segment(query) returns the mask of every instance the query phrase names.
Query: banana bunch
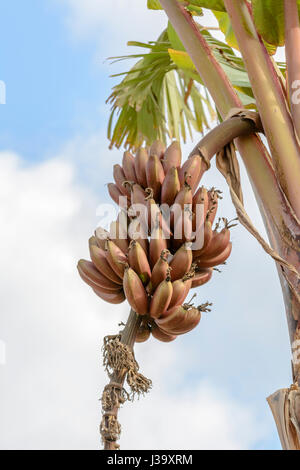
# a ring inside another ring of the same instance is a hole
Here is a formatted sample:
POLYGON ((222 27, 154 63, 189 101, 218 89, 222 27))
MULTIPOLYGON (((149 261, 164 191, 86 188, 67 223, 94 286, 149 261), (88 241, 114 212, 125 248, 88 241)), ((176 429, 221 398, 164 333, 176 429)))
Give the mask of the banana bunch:
POLYGON ((230 241, 230 225, 226 219, 220 219, 212 229, 216 216, 220 194, 214 187, 210 190, 198 186, 206 167, 206 162, 198 155, 192 156, 181 166, 181 151, 178 142, 173 142, 166 150, 160 141, 156 141, 149 150, 142 148, 138 150, 135 157, 129 152, 124 153, 122 165, 114 165, 113 173, 115 182, 108 184, 108 190, 111 197, 121 208, 116 221, 112 222, 109 232, 99 227, 89 241, 89 246, 91 261, 79 260, 78 270, 81 277, 101 299, 116 304, 123 302, 126 298, 133 310, 143 317, 136 341, 141 342, 146 341, 151 334, 160 341, 168 342, 173 340, 179 335, 189 332, 198 325, 203 311, 208 311, 210 304, 206 303, 196 308, 191 302, 184 303, 191 289, 203 285, 211 279, 215 267, 224 263, 231 253, 232 245, 230 241), (195 247, 195 241, 201 230, 202 242, 195 247), (202 221, 200 224, 196 211, 201 206, 202 221), (225 226, 220 230, 221 220, 225 226), (140 208, 137 216, 135 207, 140 208))

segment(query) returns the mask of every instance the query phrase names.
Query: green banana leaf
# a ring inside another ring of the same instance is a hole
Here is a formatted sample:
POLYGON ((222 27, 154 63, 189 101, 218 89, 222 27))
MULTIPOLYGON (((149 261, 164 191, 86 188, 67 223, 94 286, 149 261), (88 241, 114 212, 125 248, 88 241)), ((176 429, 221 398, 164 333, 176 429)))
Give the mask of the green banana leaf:
MULTIPOLYGON (((232 28, 231 23, 229 16, 226 12, 213 12, 215 16, 218 21, 219 27, 223 34, 224 34, 226 41, 227 44, 233 48, 237 50, 239 50, 239 48, 234 32, 232 28)), ((276 53, 277 47, 276 45, 269 44, 269 43, 264 40, 263 40, 266 48, 269 54, 270 55, 274 55, 276 53)))
POLYGON ((190 3, 197 5, 198 7, 205 8, 212 10, 219 11, 226 11, 223 0, 200 0, 196 2, 195 0, 194 0, 190 3))
MULTIPOLYGON (((195 67, 171 24, 166 28, 157 40, 146 43, 132 41, 127 44, 141 49, 141 53, 111 58, 116 62, 131 59, 136 59, 134 66, 128 71, 114 75, 123 77, 122 81, 113 88, 112 93, 107 101, 111 104, 111 112, 108 128, 108 137, 112 146, 119 147, 123 145, 133 149, 143 144, 148 145, 157 138, 166 141, 167 137, 185 141, 188 137, 193 138, 193 132, 203 133, 217 117, 216 111, 195 67)), ((255 101, 243 61, 228 44, 217 39, 199 25, 199 30, 209 45, 216 59, 222 67, 235 89, 245 107, 256 109, 255 101)), ((285 64, 278 63, 279 67, 284 74, 285 64)))
POLYGON ((162 10, 161 4, 160 4, 159 0, 147 0, 147 5, 148 9, 157 10, 162 10))
POLYGON ((218 21, 219 27, 222 32, 225 36, 226 42, 229 46, 235 49, 239 50, 238 44, 234 33, 231 24, 231 22, 227 13, 225 12, 220 12, 214 11, 214 15, 218 21))
MULTIPOLYGON (((210 9, 218 11, 226 11, 225 8, 223 0, 179 0, 179 2, 184 3, 187 8, 191 11, 195 10, 195 13, 202 14, 202 10, 200 9, 205 8, 210 9)), ((163 9, 160 4, 159 0, 147 0, 147 5, 148 9, 158 10, 162 10, 163 9)))
MULTIPOLYGON (((284 0, 251 0, 254 20, 257 30, 264 40, 268 43, 274 46, 283 46, 285 42, 284 25, 284 0)), ((297 1, 298 7, 298 13, 300 10, 300 0, 297 1)))
POLYGON ((175 50, 181 51, 185 51, 185 48, 182 42, 178 36, 174 28, 170 22, 168 22, 167 31, 168 39, 171 45, 171 48, 175 50))
POLYGON ((165 31, 156 42, 146 44, 138 42, 130 42, 129 44, 145 49, 147 51, 129 56, 114 57, 114 62, 132 58, 138 59, 135 65, 127 72, 115 76, 125 75, 121 83, 115 86, 108 100, 112 107, 108 128, 108 137, 113 145, 119 147, 123 145, 133 148, 137 147, 144 143, 149 144, 158 137, 165 142, 167 137, 186 140, 188 134, 192 138, 192 129, 202 133, 215 116, 212 105, 205 96, 204 90, 201 96, 201 86, 196 86, 196 82, 177 67, 172 60, 168 51, 171 45, 169 40, 167 31, 165 31))

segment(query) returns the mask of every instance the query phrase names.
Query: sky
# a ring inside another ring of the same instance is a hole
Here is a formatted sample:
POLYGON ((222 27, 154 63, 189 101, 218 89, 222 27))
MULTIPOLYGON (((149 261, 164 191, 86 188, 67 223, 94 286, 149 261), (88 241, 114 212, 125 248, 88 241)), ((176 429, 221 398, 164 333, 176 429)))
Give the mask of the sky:
MULTIPOLYGON (((115 81, 108 75, 124 71, 125 64, 111 65, 106 57, 128 53, 127 40, 155 40, 166 24, 164 12, 147 12, 144 0, 105 2, 101 0, 29 0, 22 2, 11 0, 1 6, 0 49, 0 79, 6 83, 6 105, 0 105, 0 186, 1 259, 0 372, 0 449, 100 449, 98 428, 101 416, 99 398, 107 380, 102 367, 101 348, 103 336, 118 332, 118 322, 127 320, 128 304, 112 305, 102 302, 81 281, 76 270, 77 259, 88 257, 87 241, 99 221, 97 211, 100 204, 109 202, 105 184, 112 180, 112 165, 122 159, 122 150, 108 150, 106 131, 109 109, 105 102, 115 81)), ((197 329, 169 344, 160 343, 154 339, 136 347, 136 355, 142 372, 153 380, 153 389, 147 396, 134 403, 126 403, 119 413, 122 426, 121 449, 279 449, 280 445, 266 397, 291 382, 289 343, 281 292, 274 264, 241 226, 232 230, 233 252, 221 274, 215 273, 212 280, 197 291, 199 303, 213 301, 213 311, 204 315, 197 329)), ((207 187, 216 186, 225 192, 220 206, 220 215, 230 218, 235 216, 225 183, 213 165, 203 181, 207 187)), ((242 173, 246 207, 258 229, 265 234, 249 182, 242 166, 242 173)), ((185 158, 194 144, 190 142, 182 147, 185 158)))

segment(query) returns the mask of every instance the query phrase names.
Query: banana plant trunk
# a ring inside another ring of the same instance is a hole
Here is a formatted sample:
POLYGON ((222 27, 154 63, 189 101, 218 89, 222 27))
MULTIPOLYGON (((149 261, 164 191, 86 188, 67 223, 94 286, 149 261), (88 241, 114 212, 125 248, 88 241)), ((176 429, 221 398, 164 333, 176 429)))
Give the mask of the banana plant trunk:
MULTIPOLYGON (((295 131, 298 127, 293 121, 282 88, 278 74, 255 28, 249 6, 244 0, 223 0, 230 19, 249 77, 268 144, 268 149, 257 135, 239 136, 234 141, 244 162, 268 235, 271 247, 286 263, 277 262, 277 268, 281 284, 285 306, 291 344, 293 385, 289 388, 280 390, 267 399, 274 416, 283 449, 290 450, 300 450, 300 299, 299 291, 300 277, 300 147, 295 131)), ((190 13, 176 0, 160 0, 161 4, 192 60, 204 84, 210 93, 222 118, 225 119, 232 108, 242 108, 242 104, 224 71, 216 60, 211 50, 190 13)), ((285 3, 291 3, 295 0, 290 0, 285 3)))
MULTIPOLYGON (((105 386, 102 397, 102 420, 100 426, 100 432, 102 439, 104 450, 118 450, 119 446, 116 441, 120 438, 121 427, 118 421, 118 415, 119 409, 126 399, 123 386, 128 370, 121 367, 112 371, 109 383, 105 386)), ((133 352, 133 349, 137 332, 141 323, 141 316, 137 314, 131 309, 126 325, 121 333, 115 337, 105 337, 105 343, 110 339, 117 340, 125 347, 124 352, 127 353, 126 348, 133 352)))

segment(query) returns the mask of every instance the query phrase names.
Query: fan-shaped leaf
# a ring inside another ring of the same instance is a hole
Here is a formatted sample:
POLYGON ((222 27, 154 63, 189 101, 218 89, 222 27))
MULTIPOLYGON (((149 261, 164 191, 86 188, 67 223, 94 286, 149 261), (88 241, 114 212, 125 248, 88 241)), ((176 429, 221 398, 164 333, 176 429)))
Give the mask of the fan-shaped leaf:
MULTIPOLYGON (((149 51, 129 57, 139 58, 138 62, 126 74, 121 83, 115 86, 108 101, 113 105, 108 128, 108 136, 111 141, 111 145, 137 147, 145 142, 149 144, 157 138, 165 140, 167 136, 185 140, 188 131, 192 137, 192 127, 198 132, 202 132, 210 120, 212 113, 210 103, 203 106, 206 100, 199 92, 193 78, 198 79, 198 75, 194 69, 193 64, 189 61, 188 65, 183 63, 181 68, 170 58, 169 51, 171 45, 166 30, 160 37, 158 41, 146 44, 137 41, 128 43, 145 49, 149 51)), ((184 56, 186 62, 188 57, 184 51, 173 51, 184 56)), ((116 57, 114 61, 123 61, 127 56, 116 57)))
POLYGON ((179 50, 169 49, 168 50, 168 51, 172 60, 177 66, 179 69, 188 71, 194 73, 196 78, 197 72, 193 63, 187 52, 179 50))
MULTIPOLYGON (((157 138, 165 141, 167 137, 186 140, 187 135, 193 136, 193 131, 203 132, 216 116, 216 110, 192 62, 172 26, 168 25, 167 29, 162 33, 156 42, 143 43, 135 41, 128 44, 141 48, 141 53, 128 56, 117 57, 114 61, 122 61, 132 57, 138 60, 128 72, 119 75, 124 75, 122 81, 114 87, 108 101, 112 106, 108 129, 108 136, 112 144, 118 147, 124 145, 134 149, 144 143, 148 145, 157 138)), ((237 56, 229 45, 217 39, 206 30, 199 26, 199 30, 211 48, 215 58, 221 65, 238 94, 245 107, 255 107, 255 101, 242 58, 237 56)), ((278 64, 283 73, 285 64, 278 64)))

